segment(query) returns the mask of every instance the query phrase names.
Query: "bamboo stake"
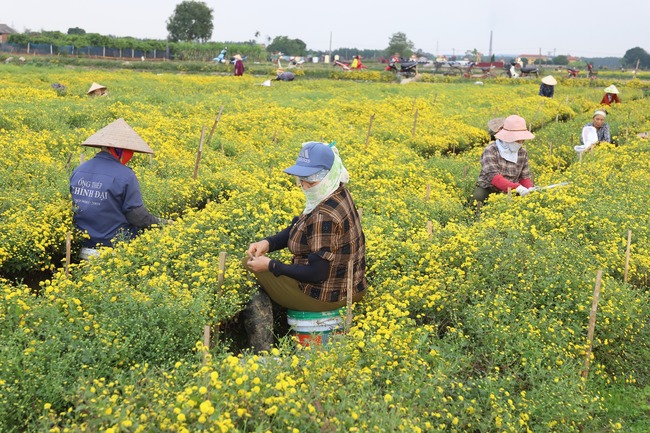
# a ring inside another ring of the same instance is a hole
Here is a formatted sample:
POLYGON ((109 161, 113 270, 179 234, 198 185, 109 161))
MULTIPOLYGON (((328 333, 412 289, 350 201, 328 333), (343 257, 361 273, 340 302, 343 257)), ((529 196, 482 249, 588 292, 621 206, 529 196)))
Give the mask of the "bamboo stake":
POLYGON ((65 273, 66 277, 69 277, 70 275, 69 267, 71 259, 71 232, 67 232, 66 237, 66 256, 65 273))
MULTIPOLYGON (((211 140, 221 116, 224 106, 221 106, 217 116, 214 122, 206 142, 206 147, 210 142, 211 140)), ((223 150, 223 142, 222 144, 222 152, 223 150)))
POLYGON ((508 187, 507 190, 507 195, 509 202, 512 198, 512 196, 511 187, 508 187))
POLYGON ((196 158, 193 175, 193 179, 196 179, 198 175, 198 170, 200 162, 201 157, 204 138, 206 128, 203 125, 200 138, 199 145, 196 156, 196 158))
POLYGON ((427 221, 427 228, 426 228, 428 236, 428 239, 431 240, 433 231, 433 225, 431 220, 427 221))
POLYGON ((347 281, 346 304, 345 332, 347 333, 350 330, 353 316, 352 311, 352 306, 354 283, 354 278, 353 274, 354 266, 353 260, 349 260, 347 267, 347 281))
POLYGON ((430 199, 431 188, 431 184, 427 184, 425 197, 425 201, 429 201, 430 199))
POLYGON ((365 146, 367 147, 368 145, 371 132, 372 125, 374 120, 375 114, 373 113, 370 117, 369 125, 368 128, 366 141, 365 146))
POLYGON ((625 264, 624 273, 624 277, 623 279, 624 283, 627 283, 628 279, 629 262, 630 258, 631 242, 632 234, 631 230, 628 230, 628 237, 626 251, 625 264))
POLYGON ((220 290, 223 285, 225 277, 225 269, 227 252, 223 251, 219 253, 219 261, 218 280, 219 292, 220 290))
POLYGON ((204 329, 204 333, 203 342, 204 348, 203 353, 202 364, 205 365, 207 361, 207 355, 209 350, 210 344, 210 326, 205 324, 204 329))
POLYGON ((586 380, 588 376, 588 372, 589 368, 591 355, 592 351, 592 346, 595 327, 596 316, 600 293, 602 274, 602 270, 598 270, 596 278, 595 288, 593 293, 592 306, 590 313, 589 325, 588 330, 588 347, 586 352, 585 363, 585 367, 582 373, 582 378, 586 380))
POLYGON ((71 153, 69 154, 66 162, 66 170, 68 170, 70 165, 73 154, 73 152, 69 152, 71 153))
POLYGON ((273 138, 273 140, 274 148, 277 144, 277 130, 275 130, 274 133, 273 138))
POLYGON ((85 160, 85 155, 82 151, 80 154, 80 158, 79 159, 81 165, 85 160))
POLYGON ((418 110, 416 107, 414 115, 414 121, 412 131, 412 139, 414 139, 416 135, 417 122, 418 116, 418 110))

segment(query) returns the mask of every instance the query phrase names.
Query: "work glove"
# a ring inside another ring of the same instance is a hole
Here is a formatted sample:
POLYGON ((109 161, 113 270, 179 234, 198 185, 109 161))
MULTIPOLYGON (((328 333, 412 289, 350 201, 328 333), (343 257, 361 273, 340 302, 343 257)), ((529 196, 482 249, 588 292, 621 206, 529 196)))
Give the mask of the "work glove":
POLYGON ((532 187, 531 189, 527 188, 522 185, 518 185, 520 186, 517 186, 516 191, 521 197, 525 196, 531 192, 532 192, 532 187))

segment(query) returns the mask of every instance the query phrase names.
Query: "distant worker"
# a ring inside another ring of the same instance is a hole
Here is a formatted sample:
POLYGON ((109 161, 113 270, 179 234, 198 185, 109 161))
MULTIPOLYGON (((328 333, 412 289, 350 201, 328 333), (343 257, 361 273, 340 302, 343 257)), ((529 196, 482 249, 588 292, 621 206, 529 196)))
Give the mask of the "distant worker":
POLYGON ((491 193, 506 192, 510 189, 517 192, 520 196, 524 196, 533 191, 534 186, 530 171, 527 150, 521 146, 525 140, 531 139, 535 136, 527 129, 525 120, 517 115, 511 115, 506 118, 500 128, 500 119, 494 119, 487 123, 490 130, 499 129, 494 135, 496 139, 485 148, 481 156, 481 169, 471 201, 483 203, 491 193))
POLYGON ((91 97, 100 96, 106 96, 108 95, 107 91, 107 87, 103 85, 101 85, 95 82, 93 82, 91 86, 87 92, 87 95, 91 97))
POLYGON ((291 72, 285 71, 282 69, 278 69, 277 74, 276 80, 281 81, 293 81, 295 78, 295 74, 291 72))
POLYGON ((551 74, 541 79, 542 83, 539 90, 539 95, 544 97, 553 98, 554 94, 554 89, 557 82, 555 78, 551 74))
POLYGON ((99 254, 96 250, 97 246, 112 247, 115 240, 127 240, 136 236, 139 230, 161 223, 160 219, 150 214, 144 205, 138 181, 133 170, 126 165, 135 152, 153 154, 153 149, 121 118, 101 129, 84 141, 81 146, 97 147, 101 150, 91 159, 78 166, 73 172, 70 178, 70 189, 73 205, 73 221, 76 227, 90 236, 82 242, 81 258, 86 258, 99 254))
POLYGON ((359 55, 355 55, 351 64, 350 63, 350 68, 353 69, 358 69, 359 67, 360 61, 360 57, 359 55))
POLYGON ((237 54, 234 57, 235 61, 234 66, 234 76, 243 76, 245 68, 244 67, 243 59, 242 59, 241 55, 237 54))
POLYGON ((613 103, 621 103, 619 96, 618 97, 619 92, 615 85, 611 85, 604 89, 605 93, 600 103, 606 105, 610 106, 613 103))
POLYGON ((612 140, 609 125, 605 122, 606 112, 602 110, 596 110, 593 115, 592 121, 584 126, 581 135, 579 146, 574 146, 574 150, 580 153, 590 149, 595 144, 601 142, 611 142, 612 140))

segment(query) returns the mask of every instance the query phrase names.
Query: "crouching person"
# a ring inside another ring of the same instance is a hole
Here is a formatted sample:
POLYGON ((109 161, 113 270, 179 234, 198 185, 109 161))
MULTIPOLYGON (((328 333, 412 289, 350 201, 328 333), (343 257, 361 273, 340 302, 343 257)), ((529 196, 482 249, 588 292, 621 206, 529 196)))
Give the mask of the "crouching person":
POLYGON ((97 247, 112 247, 115 239, 130 239, 136 236, 139 230, 161 223, 160 219, 150 214, 144 205, 138 181, 133 170, 126 165, 135 152, 153 154, 153 149, 122 119, 118 119, 97 132, 83 142, 82 146, 96 147, 101 150, 91 159, 78 166, 73 172, 70 178, 70 189, 73 205, 73 220, 75 227, 88 234, 89 238, 82 242, 81 258, 85 259, 98 254, 97 247))
POLYGON ((281 307, 302 311, 320 312, 334 310, 346 305, 349 276, 352 282, 353 302, 359 302, 366 293, 367 283, 365 275, 365 239, 359 216, 352 198, 345 185, 349 180, 349 176, 334 146, 318 142, 308 142, 303 145, 295 164, 283 171, 297 177, 306 198, 305 209, 282 231, 250 245, 243 263, 245 267, 254 273, 260 287, 243 312, 244 322, 250 345, 257 352, 270 349, 273 339, 273 317, 271 300, 281 307), (270 259, 266 253, 288 248, 293 255, 291 264, 270 259), (348 275, 350 261, 352 276, 348 275))

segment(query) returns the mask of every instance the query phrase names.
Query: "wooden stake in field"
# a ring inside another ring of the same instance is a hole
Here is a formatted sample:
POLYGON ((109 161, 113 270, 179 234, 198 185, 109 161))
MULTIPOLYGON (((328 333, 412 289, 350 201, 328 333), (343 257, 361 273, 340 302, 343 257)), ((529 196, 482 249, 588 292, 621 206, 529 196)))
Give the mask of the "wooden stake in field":
POLYGON ((198 175, 198 170, 200 162, 201 157, 204 138, 206 128, 203 125, 202 129, 198 148, 196 156, 196 158, 193 175, 193 179, 196 179, 198 175))
POLYGON ((414 121, 412 131, 412 139, 414 139, 416 135, 417 122, 418 116, 418 110, 416 107, 414 115, 414 121))
POLYGON ((632 234, 631 230, 628 230, 628 236, 627 243, 625 261, 624 276, 623 280, 626 284, 628 280, 628 274, 630 257, 631 243, 632 234))
POLYGON ((66 277, 70 277, 69 265, 70 267, 71 255, 71 234, 69 231, 66 235, 66 256, 65 273, 66 277))
MULTIPOLYGON (((221 106, 217 116, 206 141, 206 146, 209 144, 215 131, 221 115, 224 108, 224 106, 221 106)), ((223 151, 223 142, 222 144, 222 153, 223 151)))
POLYGON ((369 125, 368 128, 366 141, 365 146, 367 147, 368 145, 371 132, 372 125, 374 120, 375 114, 373 113, 370 117, 369 125))
POLYGON ((507 190, 507 197, 509 201, 512 199, 512 194, 511 189, 512 191, 511 187, 508 187, 507 190))
POLYGON ((431 220, 427 221, 427 225, 426 229, 427 231, 429 241, 430 240, 432 239, 433 229, 433 224, 431 220))
POLYGON ((274 131, 273 140, 273 144, 275 148, 277 144, 277 130, 274 131))
POLYGON ((202 364, 205 365, 207 361, 207 356, 209 351, 210 345, 210 326, 205 324, 204 329, 204 334, 203 343, 204 347, 203 351, 202 364))
POLYGON ((593 296, 588 329, 588 345, 586 353, 585 362, 585 366, 583 371, 581 375, 583 379, 587 380, 590 363, 595 326, 596 316, 598 305, 599 300, 602 276, 602 270, 598 270, 596 280, 593 296))
POLYGON ((345 333, 348 333, 351 327, 353 317, 352 308, 353 295, 354 285, 354 278, 353 273, 354 265, 353 260, 350 260, 347 265, 347 280, 346 303, 345 333))
POLYGON ((226 258, 227 254, 225 251, 219 253, 218 277, 217 284, 218 282, 218 293, 221 293, 221 289, 224 283, 225 278, 225 274, 226 258))
POLYGON ((431 184, 427 184, 425 197, 425 201, 429 201, 430 199, 431 188, 431 184))

